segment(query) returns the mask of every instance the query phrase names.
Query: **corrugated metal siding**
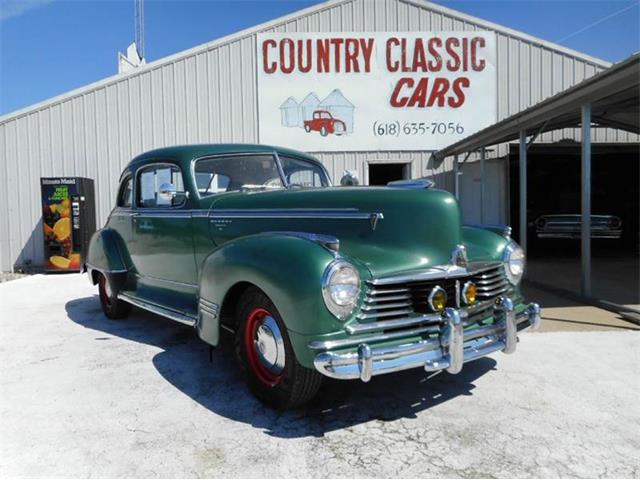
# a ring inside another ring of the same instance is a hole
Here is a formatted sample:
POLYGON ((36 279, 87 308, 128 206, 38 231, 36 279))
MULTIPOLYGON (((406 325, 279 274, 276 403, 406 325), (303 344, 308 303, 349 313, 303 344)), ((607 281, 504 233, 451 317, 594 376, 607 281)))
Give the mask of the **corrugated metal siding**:
MULTIPOLYGON (((0 182, 0 199, 5 209, 0 218, 0 269, 5 270, 30 262, 42 264, 42 235, 39 190, 39 176, 86 176, 94 178, 96 183, 98 224, 104 222, 112 206, 120 172, 132 157, 143 151, 172 144, 206 142, 258 142, 255 34, 251 33, 218 45, 209 45, 186 52, 134 74, 108 81, 4 119, 0 125, 0 152, 5 182, 0 182)), ((591 75, 603 67, 596 64, 502 32, 498 32, 498 117, 502 119, 591 75)), ((429 9, 429 4, 418 5, 400 0, 354 0, 350 2, 321 5, 267 27, 262 31, 431 31, 484 29, 483 25, 455 15, 429 9)), ((412 176, 433 175, 439 187, 453 189, 450 158, 435 172, 427 168, 429 152, 350 152, 318 154, 337 183, 345 169, 358 171, 361 179, 367 179, 368 162, 398 160, 412 163, 412 176)), ((595 141, 638 141, 624 132, 609 131, 595 133, 595 141)), ((556 141, 575 134, 570 131, 543 134, 541 141, 556 141)))

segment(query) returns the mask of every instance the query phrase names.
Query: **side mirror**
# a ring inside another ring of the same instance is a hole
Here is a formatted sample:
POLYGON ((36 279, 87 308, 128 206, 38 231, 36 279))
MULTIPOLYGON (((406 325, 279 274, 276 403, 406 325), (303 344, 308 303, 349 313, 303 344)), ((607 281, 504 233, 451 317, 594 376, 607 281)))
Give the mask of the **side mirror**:
POLYGON ((185 202, 188 197, 188 192, 178 192, 175 185, 170 183, 162 183, 159 188, 158 195, 157 204, 160 206, 175 206, 180 205, 185 202))
POLYGON ((358 177, 357 172, 353 171, 347 170, 343 173, 343 176, 340 181, 340 185, 343 186, 356 186, 360 184, 359 178, 358 177))

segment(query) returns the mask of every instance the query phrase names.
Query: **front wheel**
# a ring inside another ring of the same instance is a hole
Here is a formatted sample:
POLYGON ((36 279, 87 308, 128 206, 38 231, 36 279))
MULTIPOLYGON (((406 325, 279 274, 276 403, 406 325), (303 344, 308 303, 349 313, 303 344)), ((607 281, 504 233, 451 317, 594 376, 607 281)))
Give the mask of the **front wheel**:
POLYGON ((323 125, 320 129, 320 132, 321 136, 326 137, 328 135, 328 131, 326 127, 324 126, 323 125))
POLYGON ((318 372, 301 366, 297 361, 282 319, 274 305, 264 293, 256 288, 251 288, 242 295, 238 311, 238 327, 235 344, 238 361, 245 373, 250 387, 255 396, 264 402, 279 409, 293 408, 302 404, 314 397, 321 385, 322 377, 318 372))
POLYGON ((111 319, 121 319, 126 317, 129 315, 131 308, 130 304, 119 299, 111 291, 107 280, 104 274, 100 273, 98 281, 100 302, 104 315, 111 319))
POLYGON ((307 132, 305 133, 310 133, 311 131, 311 127, 309 125, 305 125, 304 128, 304 130, 307 132))

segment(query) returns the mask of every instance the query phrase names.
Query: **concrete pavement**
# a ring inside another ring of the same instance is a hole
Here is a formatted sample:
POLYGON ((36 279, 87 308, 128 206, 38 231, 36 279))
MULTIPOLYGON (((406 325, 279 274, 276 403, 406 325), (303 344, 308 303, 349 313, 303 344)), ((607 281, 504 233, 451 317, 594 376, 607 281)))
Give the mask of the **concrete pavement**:
POLYGON ((477 477, 639 477, 640 467, 637 451, 640 427, 639 386, 640 332, 621 329, 581 332, 523 333, 515 355, 498 354, 466 365, 460 375, 429 375, 417 370, 373 379, 371 383, 327 381, 318 400, 303 409, 279 414, 266 408, 251 396, 238 374, 229 348, 217 349, 210 364, 206 347, 189 328, 137 310, 125 321, 110 321, 102 315, 94 287, 81 275, 35 276, 0 284, 0 476, 163 477, 355 477, 477 477))

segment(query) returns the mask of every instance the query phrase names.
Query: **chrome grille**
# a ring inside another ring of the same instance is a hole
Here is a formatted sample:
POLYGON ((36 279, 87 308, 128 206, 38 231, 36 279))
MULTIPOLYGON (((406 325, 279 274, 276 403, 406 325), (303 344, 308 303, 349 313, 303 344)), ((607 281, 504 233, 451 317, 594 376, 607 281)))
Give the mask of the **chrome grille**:
POLYGON ((475 274, 471 275, 469 279, 475 283, 477 287, 477 292, 478 300, 481 301, 493 298, 507 291, 509 287, 509 285, 505 275, 503 265, 499 265, 494 268, 475 274))
POLYGON ((427 280, 414 280, 405 278, 395 283, 377 284, 373 281, 367 281, 367 290, 361 310, 357 317, 358 323, 348 327, 348 331, 355 333, 376 330, 391 330, 403 328, 414 328, 418 325, 437 325, 440 319, 439 314, 431 311, 427 299, 430 292, 437 284, 446 290, 448 299, 447 306, 457 308, 463 306, 460 297, 462 288, 467 281, 472 280, 477 286, 478 304, 469 310, 474 315, 490 307, 491 300, 509 290, 502 263, 484 264, 481 270, 465 275, 457 275, 451 278, 431 278, 427 280))

